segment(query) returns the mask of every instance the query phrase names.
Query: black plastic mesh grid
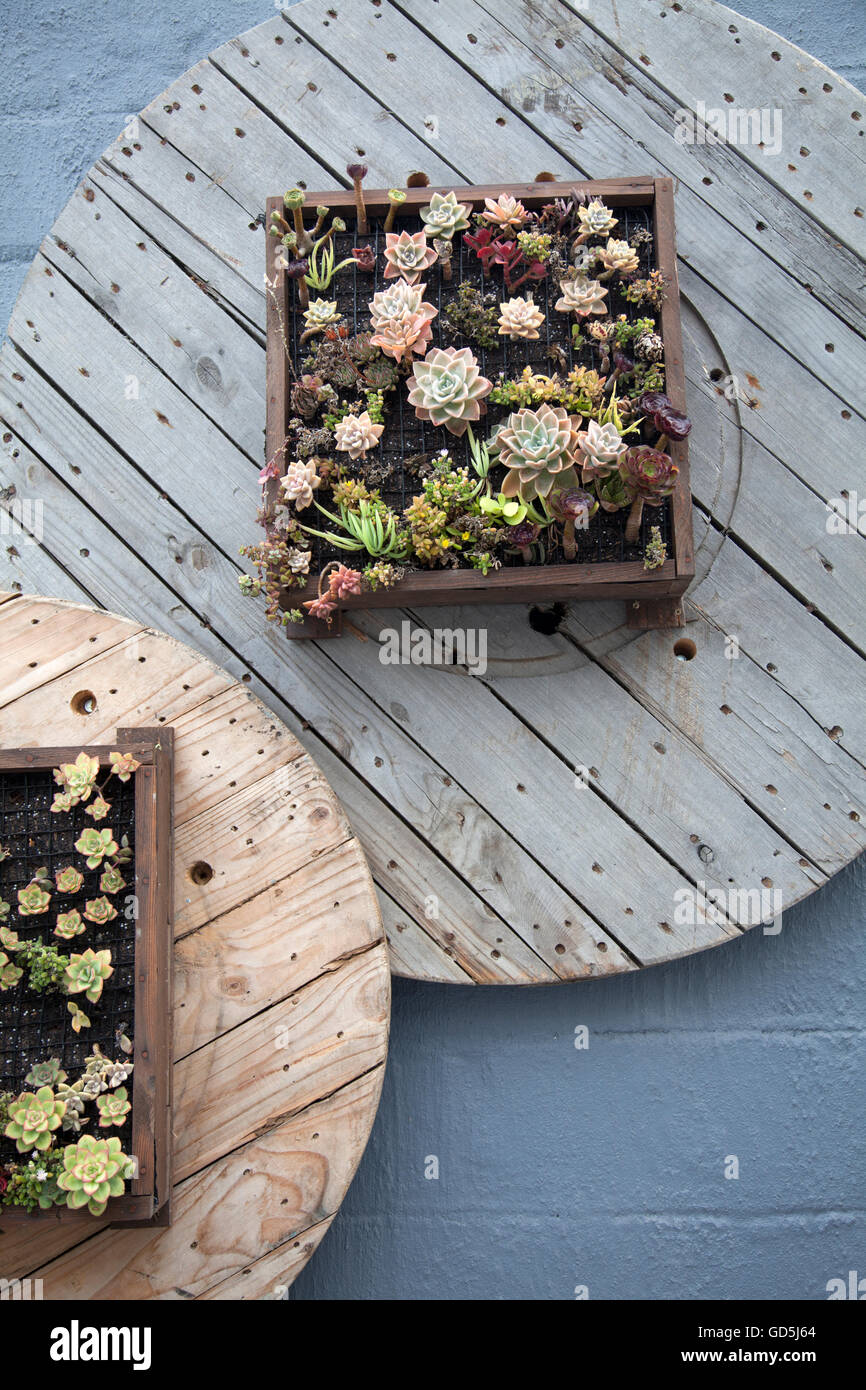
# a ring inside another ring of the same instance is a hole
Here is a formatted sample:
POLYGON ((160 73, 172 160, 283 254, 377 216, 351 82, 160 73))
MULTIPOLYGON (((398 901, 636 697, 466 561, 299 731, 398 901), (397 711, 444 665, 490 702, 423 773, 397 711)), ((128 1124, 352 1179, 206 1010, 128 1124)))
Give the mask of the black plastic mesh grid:
MULTIPOLYGON (((0 771, 0 844, 12 853, 0 863, 0 896, 12 906, 4 924, 15 930, 22 941, 40 937, 63 953, 110 948, 114 973, 104 984, 100 1000, 92 1005, 83 995, 73 996, 91 1019, 91 1027, 76 1035, 67 1006, 70 998, 58 992, 35 992, 27 987, 26 975, 14 988, 0 993, 0 1089, 17 1093, 26 1088, 24 1079, 34 1063, 57 1057, 70 1077, 78 1076, 95 1042, 111 1058, 121 1057, 116 1037, 121 1031, 133 1036, 135 927, 134 906, 134 858, 120 869, 128 886, 111 897, 119 916, 103 926, 87 922, 85 932, 67 942, 52 933, 57 914, 75 908, 81 913, 87 899, 101 896, 99 881, 102 869, 90 870, 74 844, 83 829, 96 825, 81 803, 69 813, 51 813, 50 808, 56 788, 51 769, 32 769, 24 771, 0 771), (19 916, 17 890, 28 885, 37 869, 44 866, 50 875, 71 864, 84 874, 84 884, 72 897, 53 891, 48 912, 33 916, 19 916)), ((124 833, 134 851, 135 813, 135 777, 124 783, 112 777, 104 794, 112 809, 97 828, 110 828, 119 844, 124 833)), ((0 1156, 8 1145, 14 1152, 14 1143, 0 1139, 0 1156)), ((109 770, 102 768, 100 782, 109 770)), ((129 1132, 130 1116, 123 1132, 129 1132)))
MULTIPOLYGON (((461 282, 496 295, 497 301, 509 297, 499 267, 486 276, 477 257, 457 234, 451 282, 444 281, 436 264, 422 279, 427 285, 426 296, 439 310, 433 324, 433 346, 469 346, 478 359, 482 374, 494 382, 501 373, 513 379, 527 366, 548 374, 555 369, 548 350, 553 343, 565 352, 569 367, 581 365, 598 370, 600 358, 596 347, 587 341, 578 353, 573 350, 570 332, 574 319, 553 309, 559 294, 557 281, 526 282, 515 293, 530 291, 545 315, 544 333, 538 341, 499 339, 495 348, 486 350, 444 331, 446 309, 456 298, 461 282)), ((385 427, 375 461, 389 470, 379 489, 384 500, 394 509, 401 512, 421 487, 414 458, 447 449, 456 466, 469 465, 468 442, 418 419, 401 384, 386 396, 385 427)), ((381 221, 371 221, 371 235, 356 239, 352 230, 334 236, 337 263, 349 256, 352 246, 370 244, 376 256, 375 274, 361 274, 352 266, 340 272, 322 297, 336 301, 352 334, 369 331, 368 300, 384 286, 384 237, 381 221)), ((660 507, 645 507, 640 540, 634 547, 625 545, 626 512, 597 512, 586 531, 576 533, 577 562, 641 560, 652 527, 657 525, 666 544, 671 547, 671 507, 669 499, 660 507)), ((653 231, 650 206, 625 206, 615 209, 619 224, 612 235, 627 241, 638 228, 653 231)), ((298 340, 305 327, 294 289, 290 284, 288 325, 293 361, 300 363, 314 353, 317 339, 301 348, 298 340)), ((610 316, 625 314, 629 321, 653 312, 629 304, 616 281, 608 282, 610 316)), ((474 432, 484 438, 509 416, 509 408, 488 403, 488 410, 474 432)), ((334 557, 347 562, 346 555, 312 538, 315 569, 334 557)), ((656 265, 654 243, 641 246, 639 275, 645 278, 656 265)), ((546 564, 567 563, 560 547, 547 544, 546 564)), ((403 217, 394 226, 414 232, 422 228, 421 218, 403 217)), ((502 555, 503 566, 524 564, 521 556, 502 555)), ((494 470, 494 484, 502 471, 494 470)), ((318 526, 324 519, 309 523, 318 526)))

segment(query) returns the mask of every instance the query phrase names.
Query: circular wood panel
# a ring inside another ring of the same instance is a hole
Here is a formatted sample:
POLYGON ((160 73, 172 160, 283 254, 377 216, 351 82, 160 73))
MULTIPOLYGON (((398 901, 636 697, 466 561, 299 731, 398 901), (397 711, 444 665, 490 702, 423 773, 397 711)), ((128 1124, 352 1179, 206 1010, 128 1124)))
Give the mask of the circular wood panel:
POLYGON ((368 853, 398 974, 431 980, 489 983, 556 982, 634 970, 737 938, 758 910, 785 908, 820 886, 863 848, 865 733, 860 709, 866 632, 863 536, 828 529, 828 505, 862 496, 866 220, 853 192, 863 184, 865 98, 807 54, 711 1, 674 7, 656 0, 520 0, 307 1, 215 50, 148 106, 97 163, 48 236, 25 283, 0 360, 0 407, 6 424, 0 481, 20 500, 41 501, 41 547, 17 541, 0 561, 7 586, 92 599, 172 632, 244 679, 301 741, 328 777, 368 853), (388 611, 357 617, 364 639, 288 644, 237 591, 238 544, 256 541, 265 390, 262 208, 266 197, 297 181, 313 190, 346 183, 346 161, 363 158, 371 187, 391 187, 419 169, 435 184, 513 182, 547 170, 560 179, 649 173, 674 176, 699 568, 683 633, 625 631, 621 603, 571 605, 552 634, 524 608, 388 611), (479 674, 380 663, 378 633, 405 621, 436 626, 474 625, 487 635, 488 670, 479 674), (734 125, 727 145, 674 138, 699 101, 730 116, 768 108, 766 131, 734 125), (702 891, 724 895, 719 912, 700 913, 702 891))
POLYGON ((174 1069, 172 1226, 167 1229, 109 1229, 97 1218, 84 1230, 38 1222, 0 1234, 0 1258, 7 1278, 37 1275, 48 1299, 278 1299, 310 1257, 338 1210, 364 1149, 378 1103, 386 1054, 389 1013, 389 972, 380 914, 365 858, 327 782, 288 730, 251 693, 189 647, 131 621, 76 605, 7 595, 0 604, 0 737, 4 746, 110 743, 117 725, 170 725, 175 731, 174 822, 174 1069))

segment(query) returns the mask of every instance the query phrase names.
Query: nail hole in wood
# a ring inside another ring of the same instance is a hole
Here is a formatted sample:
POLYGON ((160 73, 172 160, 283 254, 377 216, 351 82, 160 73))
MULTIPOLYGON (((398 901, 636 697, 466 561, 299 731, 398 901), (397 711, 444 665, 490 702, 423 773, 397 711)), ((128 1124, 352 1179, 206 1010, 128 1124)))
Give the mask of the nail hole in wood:
POLYGON ((97 701, 95 695, 90 690, 84 690, 75 693, 70 702, 70 706, 74 713, 83 716, 89 715, 95 713, 97 709, 97 701))
POLYGON ((691 661, 697 655, 697 647, 693 640, 686 638, 681 638, 676 641, 673 648, 676 658, 681 661, 691 661))
POLYGON ((205 861, 196 861, 189 870, 189 877, 194 884, 201 886, 205 885, 210 882, 213 876, 213 869, 211 865, 205 861))

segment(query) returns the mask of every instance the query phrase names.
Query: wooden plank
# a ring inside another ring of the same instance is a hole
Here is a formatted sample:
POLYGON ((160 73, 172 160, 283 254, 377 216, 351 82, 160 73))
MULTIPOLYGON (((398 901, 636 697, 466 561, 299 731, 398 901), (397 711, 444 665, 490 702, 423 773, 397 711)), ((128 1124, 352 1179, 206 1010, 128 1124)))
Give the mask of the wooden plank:
MULTIPOLYGON (((475 956, 484 977, 529 978, 538 968, 533 950, 517 939, 501 950, 487 916, 491 905, 533 938, 539 915, 540 952, 555 964, 542 977, 555 978, 570 970, 584 973, 587 964, 616 963, 619 948, 580 909, 471 798, 444 777, 414 743, 393 728, 379 747, 371 739, 381 720, 374 702, 365 699, 313 650, 294 656, 291 671, 307 717, 343 750, 359 749, 367 778, 405 820, 394 819, 389 855, 382 866, 389 884, 389 862, 416 864, 421 878, 439 874, 435 851, 444 852, 474 882, 484 870, 480 847, 487 844, 502 863, 514 866, 499 881, 484 873, 486 903, 479 903, 470 890, 450 882, 442 896, 468 919, 481 922, 477 953, 471 940, 465 949, 475 956), (461 828, 468 823, 476 827, 475 836, 467 837, 461 828), (431 839, 433 851, 423 842, 422 833, 431 839), (394 777, 397 765, 405 775, 394 777), (564 954, 554 948, 566 943, 564 954), (425 788, 436 788, 432 799, 425 788)), ((211 629, 181 623, 177 601, 163 591, 129 551, 122 549, 94 513, 77 514, 75 500, 61 490, 46 513, 60 549, 75 556, 74 540, 85 528, 93 539, 89 556, 74 559, 109 602, 116 589, 116 572, 137 573, 135 587, 141 603, 152 590, 152 620, 201 645, 211 640, 211 629), (97 586, 92 575, 94 564, 105 567, 97 586)), ((121 528, 130 500, 124 493, 122 464, 98 436, 86 434, 77 416, 65 421, 66 406, 56 424, 58 448, 76 438, 76 456, 94 460, 90 494, 104 516, 121 528)), ((281 637, 249 630, 244 603, 232 582, 213 603, 223 616, 239 611, 233 626, 254 644, 256 666, 271 683, 265 692, 271 702, 277 685, 285 686, 286 671, 281 637)), ((326 765, 345 805, 350 797, 355 824, 368 851, 382 843, 382 803, 376 795, 359 798, 355 774, 336 758, 326 765)), ((123 718, 149 698, 141 663, 131 660, 129 677, 111 684, 106 719, 123 718)), ((148 719, 177 718, 180 709, 171 691, 192 682, 188 660, 182 659, 167 701, 148 705, 148 719)), ((46 497, 52 496, 50 475, 21 444, 17 461, 46 497)), ((178 752, 178 819, 184 815, 186 757, 181 743, 178 752)), ((139 549, 160 556, 159 536, 149 527, 135 536, 139 549)), ((250 674, 222 644, 208 654, 239 674, 250 674)), ((306 728, 302 737, 320 761, 331 755, 327 745, 306 728)), ((49 392, 39 417, 47 421, 57 410, 49 392)), ((297 715, 280 703, 280 715, 298 730, 297 715)), ((172 531, 188 526, 183 517, 171 518, 172 531)), ((200 692, 201 703, 215 694, 207 684, 200 692)), ((42 429, 38 442, 45 449, 47 430, 42 429)), ((106 680, 100 685, 100 700, 106 701, 106 680)), ((84 469, 74 482, 86 486, 84 469)), ((63 467, 63 455, 57 452, 56 466, 63 467)), ((627 957, 620 957, 623 968, 631 968, 627 957)), ((138 476, 129 474, 131 488, 138 476)), ((176 566, 174 576, 187 570, 176 566)))
MULTIPOLYGON (((829 875, 861 851, 864 844, 863 804, 866 794, 863 769, 829 739, 786 693, 747 657, 732 658, 730 636, 705 622, 689 623, 688 636, 698 649, 694 659, 680 662, 671 659, 672 635, 647 633, 607 656, 603 664, 651 711, 671 729, 678 729, 700 747, 725 780, 739 790, 767 819, 781 827, 829 875)), ((581 610, 569 614, 568 630, 581 640, 581 610)))
POLYGON ((112 1231, 99 1235, 80 1248, 38 1269, 46 1298, 69 1300, 225 1297, 227 1280, 247 1283, 246 1297, 260 1297, 291 1279, 276 1276, 301 1267, 294 1252, 300 1250, 309 1258, 311 1241, 317 1243, 337 1209, 367 1140, 364 1118, 376 1109, 383 1071, 381 1065, 318 1104, 178 1185, 173 1196, 173 1227, 164 1231, 112 1231))
MULTIPOLYGON (((36 685, 61 677, 71 677, 80 665, 122 645, 118 637, 116 621, 108 615, 88 608, 70 610, 62 604, 47 604, 26 596, 4 613, 0 631, 0 664, 3 670, 3 685, 0 691, 0 707, 6 707, 36 685)), ((4 742, 26 742, 29 731, 6 722, 4 715, 4 742)), ((140 625, 132 634, 143 630, 140 625)), ((82 716, 77 716, 79 728, 82 716)))
POLYGON ((727 540, 706 578, 689 595, 689 603, 713 622, 721 631, 738 634, 741 651, 806 710, 824 732, 861 763, 866 765, 866 730, 862 716, 862 659, 779 585, 737 546, 727 540))
MULTIPOLYGON (((39 368, 123 451, 139 462, 153 482, 193 515, 202 499, 200 465, 179 467, 180 459, 207 460, 207 497, 213 541, 232 553, 237 548, 239 508, 253 515, 259 500, 256 467, 221 431, 40 256, 36 258, 9 326, 10 336, 31 356, 39 368)), ((20 376, 18 399, 25 394, 35 370, 22 364, 17 369, 20 376)))
MULTIPOLYGON (((506 831, 514 835, 541 864, 556 864, 558 881, 638 959, 645 962, 656 957, 662 940, 667 955, 677 943, 684 953, 734 933, 735 928, 704 923, 681 929, 669 921, 676 892, 686 880, 601 797, 591 790, 591 813, 581 800, 587 794, 581 778, 505 708, 475 679, 463 679, 460 689, 460 720, 454 719, 451 677, 413 665, 389 666, 364 660, 360 644, 332 643, 328 650, 333 662, 389 706, 393 716, 427 749, 446 773, 472 796, 483 796, 506 831), (617 866, 616 878, 598 874, 591 869, 602 847, 617 866), (551 806, 560 808, 555 818, 548 813, 551 806)), ((375 612, 359 615, 358 624, 373 640, 386 624, 375 612)))
POLYGON ((719 3, 680 7, 677 11, 661 0, 603 0, 586 11, 572 0, 564 0, 580 20, 617 47, 629 60, 629 77, 639 70, 693 111, 699 99, 708 108, 725 108, 730 95, 741 110, 771 108, 780 113, 784 151, 773 157, 750 142, 732 146, 745 166, 750 166, 811 217, 862 255, 866 252, 863 224, 839 196, 840 188, 858 189, 865 174, 866 153, 856 135, 862 126, 851 121, 852 111, 862 109, 862 94, 816 58, 764 26, 719 3))
POLYGON ((202 312, 213 303, 200 286, 148 238, 146 252, 141 251, 142 229, 100 192, 90 201, 76 195, 69 202, 40 248, 47 261, 69 280, 158 366, 192 401, 256 462, 260 461, 265 391, 260 367, 261 351, 258 341, 224 312, 202 312))
POLYGON ((474 983, 473 976, 453 959, 453 948, 437 944, 409 914, 401 910, 399 905, 381 888, 378 895, 388 945, 392 974, 430 981, 469 984, 474 983))
MULTIPOLYGON (((749 784, 745 770, 755 764, 747 746, 738 747, 737 790, 728 784, 728 762, 706 763, 701 746, 676 734, 595 663, 579 657, 572 671, 533 680, 499 679, 488 682, 503 702, 570 764, 594 770, 591 779, 622 814, 686 873, 726 892, 730 883, 759 885, 770 876, 788 903, 825 882, 825 875, 802 858, 805 853, 825 854, 826 840, 814 834, 810 812, 774 805, 767 822, 744 803, 742 789, 749 784), (715 855, 709 864, 699 859, 699 846, 710 843, 715 855)), ((680 689, 693 663, 677 662, 672 648, 678 634, 658 633, 647 638, 661 668, 666 661, 680 682, 671 699, 675 706, 686 698, 680 689)), ((507 637, 507 623, 483 609, 460 613, 460 620, 470 625, 501 625, 501 641, 507 637)), ((458 616, 447 610, 436 610, 424 620, 443 627, 458 616)), ((529 632, 521 643, 524 652, 531 650, 532 638, 541 650, 553 639, 529 632)), ((606 873, 611 871, 603 848, 597 849, 597 861, 606 873)), ((826 774, 811 789, 813 799, 826 788, 826 774)), ((790 720, 807 723, 791 701, 790 720)), ((836 762, 847 763, 847 755, 839 752, 836 762)), ((574 815, 579 823, 583 814, 578 807, 574 815)), ((590 795, 588 788, 581 793, 586 803, 590 795)))
POLYGON ((348 960, 340 971, 316 979, 267 1011, 265 1022, 255 1017, 179 1062, 175 1068, 176 1107, 188 1120, 175 1142, 175 1168, 180 1181, 315 1102, 330 1095, 373 1068, 380 1066, 383 1059, 383 1038, 389 1007, 389 992, 381 967, 381 946, 348 960))
POLYGON ((179 940, 175 952, 175 1056, 183 1057, 285 997, 288 988, 295 989, 338 967, 343 960, 383 939, 372 883, 360 860, 355 839, 342 842, 278 882, 269 885, 179 940))
POLYGON ((331 1226, 333 1218, 329 1218, 307 1229, 300 1238, 280 1247, 202 1295, 203 1300, 243 1301, 251 1299, 280 1301, 285 1299, 287 1291, 297 1275, 308 1261, 331 1226))
MULTIPOLYGON (((409 0, 405 7, 414 24, 389 9, 389 43, 397 61, 387 62, 368 11, 352 10, 350 24, 330 21, 326 48, 334 59, 354 72, 363 64, 366 86, 381 96, 389 82, 390 105, 409 125, 418 125, 421 94, 411 81, 416 63, 421 63, 440 96, 440 137, 446 150, 451 140, 461 149, 463 166, 472 158, 470 140, 478 141, 478 159, 495 160, 495 147, 512 145, 512 168, 536 130, 547 146, 548 167, 563 175, 562 161, 574 162, 584 174, 634 169, 635 138, 645 145, 659 173, 675 173, 670 164, 673 150, 690 159, 692 152, 674 142, 672 122, 659 126, 657 101, 648 101, 645 124, 639 120, 639 105, 614 65, 604 63, 585 103, 595 116, 575 130, 573 105, 584 106, 582 69, 599 66, 574 47, 575 20, 557 27, 539 16, 538 6, 522 4, 519 11, 505 0, 485 0, 485 8, 468 0, 441 0, 433 7, 409 0), (474 73, 483 53, 481 83, 472 87, 473 120, 457 145, 453 127, 462 108, 454 99, 458 87, 466 91, 466 69, 474 73), (598 108, 601 81, 609 90, 608 103, 619 97, 615 119, 598 108), (559 101, 540 100, 550 82, 551 68, 558 80, 559 101), (505 128, 494 125, 503 100, 513 116, 505 128), (528 86, 537 98, 522 110, 519 94, 528 86), (539 45, 534 33, 540 21, 545 27, 545 41, 539 45), (437 36, 437 47, 423 38, 427 33, 437 36), (501 94, 501 102, 486 92, 489 87, 501 94), (628 122, 622 123, 622 110, 628 109, 628 122)), ((805 280, 793 280, 783 254, 777 264, 731 220, 682 183, 677 208, 680 256, 736 304, 748 305, 749 312, 779 344, 801 359, 819 379, 841 391, 855 406, 859 398, 857 365, 866 359, 864 341, 825 306, 802 290, 813 281, 804 261, 805 280), (824 343, 835 340, 837 352, 854 353, 849 370, 825 354, 824 343)), ((327 0, 307 0, 303 23, 315 34, 315 20, 326 16, 327 0)), ((832 256, 832 244, 827 238, 822 254, 832 256)), ((287 13, 286 23, 299 23, 287 13)))
MULTIPOLYGON (((14 1234, 3 1239, 4 1262, 42 1263, 75 1246, 59 1275, 53 1270, 55 1297, 69 1296, 64 1280, 68 1271, 74 1294, 91 1277, 101 1281, 90 1297, 120 1297, 128 1279, 136 1297, 187 1296, 177 1281, 181 1259, 197 1279, 195 1296, 232 1281, 242 1268, 254 1268, 245 1293, 249 1298, 265 1272, 257 1264, 292 1237, 283 1266, 288 1279, 302 1266, 340 1201, 363 1148, 379 1094, 387 1033, 388 971, 380 921, 368 873, 352 840, 341 858, 343 872, 323 873, 319 890, 332 889, 314 937, 298 911, 282 915, 281 952, 272 936, 268 987, 225 1021, 214 1008, 210 1033, 199 1015, 195 1051, 182 1065, 205 1069, 218 1030, 244 1042, 244 1056, 252 1055, 256 1038, 263 1054, 278 1054, 279 1064, 260 1074, 252 1105, 257 1123, 235 1143, 255 1145, 245 1153, 232 1146, 230 1127, 224 1129, 203 1184, 180 1189, 171 1230, 113 1231, 105 1237, 109 1253, 103 1253, 100 1223, 86 1222, 58 1238, 36 1241, 26 1226, 26 1256, 14 1234), (292 1130, 280 1124, 287 1063, 299 1074, 292 1095, 292 1130), (232 1197, 246 1237, 227 1237, 232 1197), (361 919, 352 905, 359 884, 367 904, 361 919), (270 1005, 280 991, 286 1018, 278 1021, 270 1005), (252 1193, 260 1199, 261 1222, 251 1221, 252 1193), (301 953, 285 950, 296 925, 301 953), (202 1233, 189 1238, 189 1222, 197 1212, 202 1233), (348 1008, 343 1016, 340 1001, 327 998, 341 989, 348 1008), (221 1219, 215 1227, 208 1204, 211 1200, 221 1219), (302 1016, 302 1028, 285 1028, 302 1016), (79 1284, 77 1270, 90 1271, 79 1284), (277 1189, 276 1216, 270 1199, 277 1189), (229 1155, 228 1169, 216 1160, 229 1155)), ((166 687, 171 691, 180 672, 208 665, 188 651, 182 660, 176 643, 122 622, 117 632, 132 633, 132 640, 116 641, 112 654, 119 668, 134 643, 136 673, 150 665, 150 681, 158 686, 159 648, 167 662, 166 687)), ((207 921, 198 937, 211 941, 211 1000, 218 1000, 220 982, 238 962, 229 936, 223 959, 217 949, 217 928, 231 919, 225 915, 207 921)), ((200 700, 200 683, 181 682, 188 721, 199 711, 206 723, 213 715, 210 699, 200 700)), ((273 718, 259 705, 259 729, 249 717, 234 733, 253 752, 261 732, 273 730, 273 718)), ((295 884, 317 873, 317 834, 298 821, 296 836, 305 842, 311 867, 294 876, 295 884)), ((12 707, 44 708, 50 683, 21 696, 12 707)), ((21 599, 0 611, 0 641, 4 625, 29 601, 21 599)), ((196 1081, 187 1091, 187 1107, 198 1114, 202 1088, 196 1081)), ((175 1128, 195 1139, 195 1127, 180 1107, 175 1128)), ((242 932, 247 952, 260 920, 258 913, 242 932)), ((289 768, 305 764, 312 780, 321 780, 304 758, 296 757, 289 768)), ((238 1105, 245 1115, 243 1096, 253 1092, 239 1082, 238 1105)), ((234 921, 236 949, 241 949, 241 917, 234 921)), ((201 748, 193 737, 192 754, 201 768, 201 748)), ((290 810, 283 815, 290 839, 293 832, 290 810)), ((181 741, 190 729, 189 722, 175 733, 181 741)), ((293 742, 284 730, 284 745, 292 752, 293 742)), ((62 651, 62 633, 51 634, 62 651)), ((43 605, 52 614, 63 605, 43 605)), ((341 819, 331 797, 332 815, 341 819)), ((77 620, 79 609, 65 608, 77 620)), ((223 718, 232 705, 222 704, 223 718)))

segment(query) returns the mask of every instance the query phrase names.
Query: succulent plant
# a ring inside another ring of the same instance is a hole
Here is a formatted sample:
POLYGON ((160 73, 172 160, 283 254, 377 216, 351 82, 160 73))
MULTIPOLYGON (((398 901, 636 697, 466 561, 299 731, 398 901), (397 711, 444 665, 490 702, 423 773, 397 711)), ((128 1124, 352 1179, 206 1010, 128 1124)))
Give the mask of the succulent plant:
POLYGON ((481 511, 509 526, 516 526, 525 519, 529 506, 518 498, 508 497, 501 492, 496 496, 482 496, 479 500, 481 511))
POLYGON ((23 975, 23 969, 11 962, 5 952, 0 949, 0 991, 4 992, 16 985, 23 975))
POLYGON ((452 278, 453 243, 449 239, 442 237, 435 237, 433 241, 433 247, 437 254, 439 268, 444 282, 450 282, 452 278))
POLYGON ((40 886, 39 882, 33 881, 23 889, 17 891, 19 916, 39 915, 47 911, 50 904, 50 893, 40 886))
POLYGON ((618 224, 618 219, 614 217, 610 209, 599 199, 593 199, 587 204, 578 206, 577 210, 580 232, 584 236, 593 236, 612 231, 618 224))
POLYGON ((618 460, 628 447, 613 422, 602 424, 595 420, 589 420, 586 431, 581 431, 578 435, 578 462, 581 467, 584 483, 605 476, 616 469, 618 460))
MULTIPOLYGON (((351 259, 354 261, 356 270, 361 273, 370 274, 375 271, 376 263, 376 255, 371 245, 366 245, 359 247, 353 247, 350 252, 351 259)), ((335 272, 342 267, 342 262, 340 267, 335 268, 335 272)))
POLYGON ((288 501, 292 502, 297 510, 304 510, 313 502, 313 491, 319 487, 321 481, 318 475, 315 462, 305 462, 297 460, 290 463, 281 482, 281 486, 288 501))
POLYGON ((83 874, 73 866, 69 866, 55 871, 55 882, 58 893, 72 895, 78 892, 83 883, 83 874))
POLYGON ((509 497, 520 496, 525 502, 536 496, 547 497, 555 483, 559 490, 579 485, 573 468, 580 419, 569 415, 565 409, 544 403, 536 409, 524 408, 511 414, 507 425, 501 427, 497 437, 500 462, 508 471, 502 485, 502 492, 509 497))
POLYGON ((85 809, 85 815, 90 816, 93 820, 97 822, 106 818, 111 809, 111 805, 101 794, 97 794, 85 809))
POLYGON ((86 930, 80 913, 74 910, 58 915, 54 928, 54 935, 69 941, 86 930))
POLYGON ((430 321, 438 315, 438 308, 423 299, 427 286, 421 283, 411 284, 400 278, 372 296, 369 305, 371 326, 376 329, 383 323, 393 320, 401 321, 413 318, 420 315, 430 321))
POLYGON ((481 375, 476 359, 468 348, 459 349, 448 347, 432 349, 423 360, 415 363, 413 374, 408 378, 409 400, 419 418, 435 425, 442 425, 454 435, 463 435, 471 422, 478 420, 486 408, 484 400, 492 388, 492 383, 481 375))
POLYGON ((35 1087, 56 1087, 67 1080, 67 1073, 61 1069, 60 1058, 52 1058, 47 1061, 34 1064, 25 1078, 26 1083, 35 1087))
POLYGON ((531 296, 527 298, 517 297, 500 302, 499 335, 531 340, 538 340, 539 336, 538 328, 544 323, 544 314, 535 304, 531 296))
POLYGON ((67 1205, 72 1209, 78 1209, 86 1206, 93 1215, 102 1216, 109 1198, 123 1195, 125 1180, 132 1176, 134 1168, 132 1160, 122 1151, 121 1140, 115 1136, 102 1140, 86 1134, 63 1150, 63 1170, 58 1179, 58 1186, 67 1193, 67 1205))
POLYGON ((126 886, 126 882, 118 868, 112 865, 108 865, 104 869, 100 879, 99 886, 102 893, 107 893, 114 894, 120 891, 126 886))
POLYGON ((73 763, 62 764, 54 773, 55 782, 62 787, 67 794, 74 798, 73 805, 82 800, 88 800, 99 773, 99 759, 81 751, 73 763))
POLYGON ((664 356, 664 343, 662 337, 654 331, 647 331, 642 333, 635 339, 634 346, 637 355, 647 362, 661 362, 664 356))
POLYGON ((109 754, 109 761, 114 775, 123 783, 128 782, 133 774, 141 767, 140 761, 136 759, 132 753, 124 753, 112 750, 109 754))
POLYGON ((540 531, 539 525, 529 520, 525 520, 517 524, 503 529, 501 538, 513 547, 520 551, 524 563, 531 563, 531 546, 538 538, 540 531))
POLYGON ((604 278, 608 278, 617 272, 623 275, 631 274, 637 270, 639 265, 639 259, 636 252, 627 241, 609 238, 605 247, 597 252, 597 258, 604 267, 604 278))
POLYGON ((80 1033, 82 1028, 89 1028, 91 1025, 89 1018, 81 1007, 75 1001, 68 1001, 67 1008, 71 1016, 71 1026, 76 1034, 80 1033))
POLYGON ((615 512, 631 505, 631 501, 621 474, 617 471, 602 478, 596 479, 595 488, 601 509, 610 512, 615 512))
POLYGON ((4 1131, 4 1136, 15 1140, 17 1150, 23 1153, 35 1149, 41 1151, 51 1147, 53 1131, 60 1127, 66 1103, 57 1100, 51 1085, 43 1085, 34 1093, 23 1092, 8 1105, 9 1122, 4 1131))
POLYGON ((302 345, 314 336, 325 331, 325 329, 339 323, 343 316, 339 309, 336 301, 329 301, 320 297, 310 301, 308 307, 303 311, 303 316, 306 327, 300 338, 302 345))
POLYGON ((391 232, 386 234, 385 265, 384 276, 386 280, 402 276, 409 284, 416 284, 423 274, 437 259, 437 253, 433 248, 428 246, 424 231, 413 233, 403 230, 399 234, 391 232))
POLYGON ((369 412, 365 410, 360 415, 348 414, 335 425, 336 451, 347 453, 352 460, 365 456, 368 450, 378 446, 379 440, 384 428, 382 424, 375 423, 371 420, 369 412))
POLYGON ((560 281, 560 298, 556 301, 555 308, 558 312, 573 313, 582 318, 594 315, 603 315, 607 313, 607 306, 603 303, 608 291, 598 280, 589 279, 579 275, 560 281))
POLYGON ((627 450, 620 460, 619 469, 632 504, 626 528, 625 538, 627 544, 634 544, 638 538, 644 505, 659 506, 674 490, 679 469, 668 455, 645 445, 636 445, 627 450))
POLYGON ((388 200, 389 206, 383 226, 384 233, 390 232, 393 226, 395 216, 397 211, 406 201, 407 196, 406 192, 400 189, 390 189, 388 192, 388 200))
POLYGON ((430 203, 420 209, 420 216, 424 225, 424 231, 427 236, 450 240, 456 232, 466 230, 469 226, 470 205, 459 203, 453 190, 445 194, 434 192, 431 196, 430 203))
POLYGON ((490 225, 494 230, 513 234, 521 230, 528 220, 529 215, 524 205, 510 194, 501 193, 497 199, 485 197, 485 209, 480 215, 481 219, 490 225))
POLYGON ((105 980, 113 974, 113 968, 111 964, 111 951, 107 949, 96 951, 88 947, 83 953, 71 955, 64 974, 64 985, 67 993, 74 994, 83 992, 90 1002, 95 1002, 100 998, 105 980))
POLYGON ((371 342, 385 353, 399 363, 412 360, 415 355, 422 356, 429 350, 432 334, 430 320, 419 313, 405 318, 380 321, 371 337, 371 342))
POLYGON ((661 567, 667 558, 667 547, 662 537, 660 528, 654 525, 650 530, 650 538, 646 546, 644 554, 644 569, 651 570, 661 567))
POLYGON ((567 560, 573 560, 576 555, 576 529, 585 530, 598 509, 599 504, 595 496, 580 488, 552 489, 548 499, 548 505, 555 518, 563 525, 563 552, 567 560))
POLYGON ((62 1131, 67 1132, 80 1132, 82 1125, 88 1122, 84 1115, 86 1102, 81 1090, 81 1082, 76 1082, 74 1086, 70 1086, 59 1080, 55 1089, 57 1099, 63 1101, 66 1107, 62 1120, 62 1131))
POLYGON ((99 867, 104 859, 112 857, 118 853, 119 847, 113 837, 113 832, 109 829, 98 830, 94 828, 87 828, 81 832, 79 839, 75 843, 75 847, 81 854, 85 855, 88 868, 94 869, 99 867))
POLYGON ((115 1090, 98 1096, 96 1102, 99 1113, 99 1127, 123 1126, 131 1109, 125 1087, 121 1086, 115 1090))
POLYGON ((102 896, 87 901, 83 915, 86 920, 96 924, 102 925, 114 919, 118 916, 117 910, 107 897, 102 896))

